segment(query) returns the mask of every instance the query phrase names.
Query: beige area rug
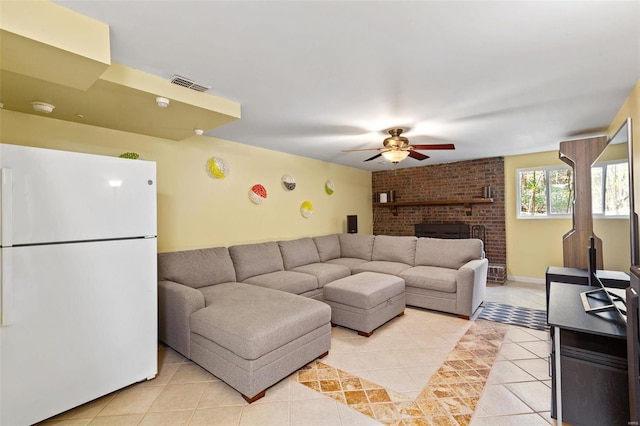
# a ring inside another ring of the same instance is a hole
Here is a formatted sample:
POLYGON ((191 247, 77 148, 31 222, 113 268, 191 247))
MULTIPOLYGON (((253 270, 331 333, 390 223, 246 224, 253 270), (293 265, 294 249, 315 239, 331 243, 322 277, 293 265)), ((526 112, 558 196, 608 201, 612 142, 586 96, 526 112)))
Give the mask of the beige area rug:
POLYGON ((468 425, 479 400, 492 367, 509 326, 503 324, 481 320, 473 322, 415 400, 402 394, 383 387, 355 375, 333 367, 320 361, 314 361, 296 373, 294 379, 305 386, 332 398, 368 416, 385 424, 402 425, 468 425))

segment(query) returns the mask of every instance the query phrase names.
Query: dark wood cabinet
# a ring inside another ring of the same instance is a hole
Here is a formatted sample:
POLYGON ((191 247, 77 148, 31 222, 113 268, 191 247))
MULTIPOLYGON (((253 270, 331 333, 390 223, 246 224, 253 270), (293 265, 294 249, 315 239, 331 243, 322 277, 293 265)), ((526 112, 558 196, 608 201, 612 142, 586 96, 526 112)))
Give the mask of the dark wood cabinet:
POLYGON ((585 312, 579 293, 596 288, 578 284, 551 282, 549 286, 548 311, 548 323, 553 328, 551 357, 552 375, 552 417, 557 419, 559 406, 562 420, 575 425, 626 425, 630 422, 627 358, 626 327, 615 312, 605 312, 594 315, 585 312), (559 384, 561 398, 556 398, 559 384))
POLYGON ((638 425, 640 421, 640 323, 639 306, 640 280, 640 267, 636 266, 632 266, 630 270, 631 274, 631 286, 626 290, 627 314, 627 346, 629 391, 630 407, 630 424, 638 425))

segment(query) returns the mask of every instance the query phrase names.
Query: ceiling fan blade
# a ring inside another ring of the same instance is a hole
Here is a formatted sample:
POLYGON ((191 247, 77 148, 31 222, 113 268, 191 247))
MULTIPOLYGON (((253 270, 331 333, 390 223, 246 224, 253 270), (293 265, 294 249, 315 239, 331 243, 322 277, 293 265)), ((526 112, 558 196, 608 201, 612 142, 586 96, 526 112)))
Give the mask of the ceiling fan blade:
POLYGON ((383 148, 362 148, 360 149, 349 149, 341 150, 341 152, 352 152, 363 151, 378 150, 385 149, 383 148))
POLYGON ((426 155, 410 149, 409 154, 410 157, 420 161, 421 161, 426 159, 430 157, 426 155))
POLYGON ((410 144, 414 148, 412 149, 423 150, 452 150, 456 149, 454 144, 430 144, 416 145, 410 144))
POLYGON ((375 159, 383 155, 381 154, 383 153, 379 153, 363 161, 364 162, 370 161, 375 159))

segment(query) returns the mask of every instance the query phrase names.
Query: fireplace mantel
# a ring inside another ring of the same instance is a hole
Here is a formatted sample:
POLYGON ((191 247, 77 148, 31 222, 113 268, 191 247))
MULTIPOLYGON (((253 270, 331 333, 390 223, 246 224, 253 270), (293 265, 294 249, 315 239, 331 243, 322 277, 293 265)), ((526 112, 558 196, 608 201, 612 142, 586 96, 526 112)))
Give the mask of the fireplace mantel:
POLYGON ((373 207, 389 207, 395 217, 398 215, 398 207, 420 206, 433 205, 453 205, 460 204, 464 205, 466 215, 469 216, 472 214, 472 204, 480 204, 493 203, 493 198, 461 198, 459 199, 442 199, 418 201, 404 201, 388 203, 373 203, 373 207))

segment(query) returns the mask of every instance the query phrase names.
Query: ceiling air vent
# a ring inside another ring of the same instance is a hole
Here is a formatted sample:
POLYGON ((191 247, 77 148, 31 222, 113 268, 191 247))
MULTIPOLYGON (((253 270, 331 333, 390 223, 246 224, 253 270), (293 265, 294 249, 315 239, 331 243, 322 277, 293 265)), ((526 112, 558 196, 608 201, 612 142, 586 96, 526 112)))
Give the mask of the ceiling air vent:
POLYGON ((211 88, 211 86, 202 85, 182 76, 175 75, 170 79, 170 83, 174 84, 191 89, 197 91, 201 92, 205 92, 211 88))

